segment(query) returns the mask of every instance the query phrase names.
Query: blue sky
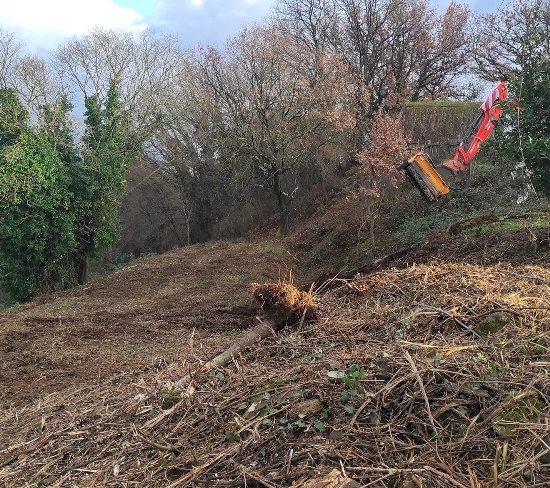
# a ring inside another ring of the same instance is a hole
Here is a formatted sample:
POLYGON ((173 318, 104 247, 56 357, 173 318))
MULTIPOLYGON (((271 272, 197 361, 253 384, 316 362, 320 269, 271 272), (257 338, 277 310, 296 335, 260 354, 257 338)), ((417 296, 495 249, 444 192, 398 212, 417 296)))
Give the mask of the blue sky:
MULTIPOLYGON (((274 3, 274 0, 159 0, 156 14, 157 28, 178 33, 186 45, 215 43, 219 44, 232 35, 236 34, 244 25, 258 21, 268 15, 274 3)), ((155 1, 153 0, 138 0, 138 3, 155 1)))
MULTIPOLYGON (((30 49, 53 49, 66 38, 84 34, 94 27, 98 27, 133 32, 138 32, 146 28, 179 34, 184 44, 189 47, 198 44, 221 44, 224 40, 238 32, 243 26, 260 20, 269 14, 275 0, 0 0, 0 26, 18 33, 23 39, 30 49)), ((481 11, 493 10, 500 5, 501 0, 465 0, 472 8, 481 11)), ((449 5, 449 0, 437 0, 442 7, 449 5)))
MULTIPOLYGON (((260 20, 268 15, 276 0, 115 0, 118 4, 133 8, 145 15, 156 28, 178 33, 182 38, 185 44, 190 45, 198 43, 219 43, 236 33, 243 25, 260 20)), ((500 4, 502 0, 462 0, 478 11, 488 11, 496 9, 500 4)), ((451 0, 435 0, 443 8, 449 4, 451 0)))

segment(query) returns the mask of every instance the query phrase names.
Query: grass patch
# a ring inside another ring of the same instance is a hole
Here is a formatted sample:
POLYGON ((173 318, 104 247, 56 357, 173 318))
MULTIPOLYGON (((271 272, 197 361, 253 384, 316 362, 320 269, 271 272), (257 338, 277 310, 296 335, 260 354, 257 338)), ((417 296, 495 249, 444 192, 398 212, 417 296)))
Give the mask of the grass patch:
POLYGON ((265 250, 268 252, 279 256, 288 254, 288 252, 285 246, 281 244, 272 242, 269 243, 265 245, 265 250))
POLYGON ((162 399, 161 407, 163 411, 171 408, 181 401, 182 397, 180 391, 172 390, 165 393, 162 399))
POLYGON ((243 276, 245 275, 236 274, 234 275, 226 275, 225 278, 226 282, 227 282, 234 285, 239 285, 244 283, 247 281, 247 277, 243 276))
POLYGON ((545 404, 539 398, 532 396, 528 396, 511 402, 507 405, 499 410, 493 420, 493 429, 499 436, 508 437, 514 434, 515 430, 525 423, 535 422, 542 414, 545 408, 545 404))
POLYGON ((494 222, 472 227, 466 230, 466 233, 477 236, 481 236, 493 233, 508 232, 512 232, 527 229, 546 228, 550 228, 550 222, 548 217, 539 216, 527 219, 513 219, 494 222))
POLYGON ((18 304, 16 301, 7 301, 5 302, 0 302, 0 311, 7 311, 14 307, 18 304))

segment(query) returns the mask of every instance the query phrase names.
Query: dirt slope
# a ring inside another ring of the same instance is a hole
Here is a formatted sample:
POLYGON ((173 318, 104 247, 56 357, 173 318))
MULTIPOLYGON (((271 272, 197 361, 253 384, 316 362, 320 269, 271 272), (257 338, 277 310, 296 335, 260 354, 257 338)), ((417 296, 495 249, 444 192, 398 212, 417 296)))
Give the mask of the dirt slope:
POLYGON ((385 262, 381 269, 346 280, 331 280, 318 290, 319 317, 296 331, 293 326, 247 350, 226 367, 210 373, 199 372, 200 363, 230 345, 238 329, 253 322, 249 283, 277 279, 281 261, 299 268, 305 257, 293 260, 279 242, 221 243, 183 250, 152 258, 72 292, 44 298, 1 316, 3 382, 8 388, 0 418, 0 482, 7 486, 213 486, 292 487, 337 468, 362 486, 462 488, 550 486, 550 274, 549 227, 538 218, 529 218, 474 222, 438 235, 435 240, 385 262), (182 392, 173 392, 174 382, 192 370, 198 389, 192 405, 177 401, 182 392), (18 337, 28 353, 9 349, 18 337))
POLYGON ((426 242, 396 258, 390 261, 393 266, 402 266, 412 263, 428 262, 435 259, 450 260, 487 265, 495 264, 501 262, 520 264, 534 264, 550 262, 550 214, 538 213, 503 217, 488 215, 476 217, 453 224, 448 230, 435 234, 426 242))
POLYGON ((255 311, 249 291, 251 282, 277 279, 292 258, 279 243, 268 241, 258 242, 223 242, 189 247, 142 260, 108 276, 94 280, 88 285, 63 293, 38 299, 0 315, 0 406, 19 406, 40 396, 72 385, 82 387, 121 372, 138 370, 181 357, 187 347, 193 330, 193 340, 205 348, 253 322, 255 311))

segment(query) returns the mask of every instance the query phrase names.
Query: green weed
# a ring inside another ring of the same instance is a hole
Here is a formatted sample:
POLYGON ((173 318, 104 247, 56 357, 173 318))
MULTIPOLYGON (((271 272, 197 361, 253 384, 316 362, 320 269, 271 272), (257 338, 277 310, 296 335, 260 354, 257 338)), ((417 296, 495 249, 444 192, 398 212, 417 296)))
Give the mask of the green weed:
POLYGON ((171 408, 181 401, 182 397, 181 396, 181 392, 177 390, 172 390, 165 393, 162 400, 161 407, 164 411, 171 408))
POLYGON ((477 236, 481 236, 494 233, 511 232, 527 229, 544 228, 550 228, 550 221, 548 218, 538 217, 540 218, 528 219, 519 219, 505 220, 494 222, 472 227, 466 230, 466 233, 477 236))
POLYGON ((327 376, 332 379, 337 380, 349 387, 343 391, 340 397, 340 400, 343 405, 344 411, 349 414, 354 414, 356 410, 356 406, 354 402, 359 396, 365 393, 365 391, 358 383, 366 378, 366 371, 354 364, 348 368, 346 372, 337 371, 335 370, 327 372, 327 376))

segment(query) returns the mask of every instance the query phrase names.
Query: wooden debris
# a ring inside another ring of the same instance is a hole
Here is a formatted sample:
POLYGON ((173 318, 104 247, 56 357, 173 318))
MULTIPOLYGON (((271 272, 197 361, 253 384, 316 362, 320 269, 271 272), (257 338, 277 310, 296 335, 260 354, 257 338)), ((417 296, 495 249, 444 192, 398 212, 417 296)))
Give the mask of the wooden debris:
POLYGON ((166 368, 135 372, 98 382, 92 389, 64 390, 16 410, 8 409, 0 415, 0 428, 10 436, 10 442, 0 446, 0 478, 6 486, 117 486, 144 485, 152 488, 189 486, 331 488, 355 481, 361 486, 428 487, 432 488, 550 486, 549 456, 550 392, 548 353, 550 346, 550 287, 528 278, 537 275, 550 284, 549 266, 478 266, 450 263, 387 270, 354 280, 355 292, 340 283, 340 289, 327 290, 318 300, 318 320, 306 324, 300 333, 275 321, 267 312, 261 324, 270 326, 258 335, 246 330, 221 359, 216 360, 216 349, 201 350, 166 368), (197 388, 191 404, 181 403, 167 410, 160 409, 165 392, 192 368, 192 386, 197 388), (487 336, 476 336, 467 328, 500 311, 511 314, 509 324, 487 336), (354 378, 350 371, 363 371, 354 378), (510 435, 501 429, 511 427, 510 435))
MULTIPOLYGON (((200 371, 211 371, 226 365, 242 351, 257 342, 272 335, 283 327, 289 320, 308 315, 312 317, 317 306, 314 296, 309 293, 301 291, 291 283, 284 282, 275 284, 252 284, 253 296, 261 303, 262 309, 267 313, 267 318, 263 319, 259 325, 245 332, 224 351, 203 365, 200 371)), ((186 401, 190 401, 196 390, 190 373, 175 383, 175 389, 187 388, 184 396, 186 401)))
POLYGON ((324 476, 308 480, 304 482, 298 482, 291 485, 291 488, 359 488, 361 485, 355 481, 344 475, 338 470, 334 468, 331 472, 324 476))

